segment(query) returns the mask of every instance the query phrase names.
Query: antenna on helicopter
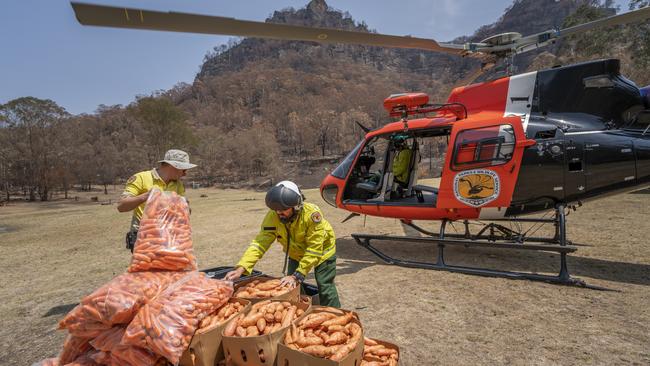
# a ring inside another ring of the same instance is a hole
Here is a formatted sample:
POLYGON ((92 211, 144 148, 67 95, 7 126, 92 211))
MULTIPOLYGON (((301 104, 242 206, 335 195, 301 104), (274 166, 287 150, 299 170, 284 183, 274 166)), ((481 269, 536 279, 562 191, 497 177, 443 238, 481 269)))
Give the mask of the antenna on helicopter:
POLYGON ((363 133, 367 133, 371 131, 371 129, 365 126, 358 121, 355 121, 355 123, 365 132, 363 133))

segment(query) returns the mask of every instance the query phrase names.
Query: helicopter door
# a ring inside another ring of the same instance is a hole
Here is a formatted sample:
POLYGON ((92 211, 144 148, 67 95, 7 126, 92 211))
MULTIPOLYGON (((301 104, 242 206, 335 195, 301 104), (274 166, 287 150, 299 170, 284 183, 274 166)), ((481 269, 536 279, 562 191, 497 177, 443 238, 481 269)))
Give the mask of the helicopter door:
POLYGON ((469 123, 458 123, 453 126, 449 146, 441 181, 437 208, 471 208, 490 207, 491 216, 503 216, 511 201, 525 147, 535 144, 535 140, 528 140, 525 136, 520 117, 506 117, 504 122, 495 125, 494 120, 469 123))
POLYGON ((583 141, 568 137, 566 140, 566 170, 564 174, 565 181, 564 188, 565 200, 569 202, 573 201, 585 191, 586 184, 585 173, 584 148, 583 141))
POLYGON ((636 176, 636 168, 634 151, 634 147, 631 141, 627 138, 614 135, 601 133, 586 135, 584 147, 585 159, 586 166, 585 173, 587 195, 595 195, 603 192, 626 188, 635 184, 636 176))

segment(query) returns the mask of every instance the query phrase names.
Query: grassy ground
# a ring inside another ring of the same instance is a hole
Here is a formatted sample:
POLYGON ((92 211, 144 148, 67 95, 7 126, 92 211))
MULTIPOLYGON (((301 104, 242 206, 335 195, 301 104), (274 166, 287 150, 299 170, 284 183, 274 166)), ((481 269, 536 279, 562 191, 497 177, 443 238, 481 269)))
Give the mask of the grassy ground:
MULTIPOLYGON (((360 315, 367 335, 397 343, 402 349, 402 365, 433 364, 650 364, 650 247, 648 243, 650 194, 625 194, 589 203, 568 217, 570 239, 584 245, 568 259, 572 274, 590 283, 618 290, 606 292, 534 282, 479 277, 434 271, 400 268, 383 264, 368 252, 354 244, 349 233, 362 232, 402 234, 406 231, 397 220, 373 218, 358 217, 345 224, 340 223, 347 213, 327 206, 314 189, 306 193, 309 200, 320 205, 338 235, 338 286, 344 308, 356 310, 360 315)), ((126 269, 130 254, 124 249, 123 238, 130 219, 129 215, 117 213, 115 205, 92 203, 83 195, 79 202, 16 203, 0 208, 1 289, 0 365, 25 365, 58 354, 65 334, 55 330, 57 322, 81 298, 126 269)), ((199 189, 188 192, 193 210, 192 221, 196 254, 201 268, 235 264, 257 231, 265 210, 262 193, 236 190, 199 189)), ((548 253, 503 253, 497 250, 468 251, 459 249, 449 251, 448 261, 471 265, 487 265, 515 270, 556 271, 558 257, 548 253)), ((394 256, 418 260, 434 259, 434 249, 429 245, 388 243, 379 246, 394 256)), ((255 268, 272 275, 280 275, 283 255, 277 246, 255 268)), ((112 191, 109 196, 95 193, 101 201, 115 200, 119 192, 112 191)), ((431 230, 436 224, 425 223, 431 230)))

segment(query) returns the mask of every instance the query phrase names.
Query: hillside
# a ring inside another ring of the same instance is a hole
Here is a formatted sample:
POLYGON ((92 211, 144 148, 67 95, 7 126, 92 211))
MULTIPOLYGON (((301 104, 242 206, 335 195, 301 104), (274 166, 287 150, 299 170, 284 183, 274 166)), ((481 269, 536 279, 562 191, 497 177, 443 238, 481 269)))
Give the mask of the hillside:
MULTIPOLYGON (((268 128, 268 136, 274 133, 277 149, 285 161, 292 157, 303 158, 343 154, 351 148, 361 135, 353 121, 359 121, 368 126, 378 126, 389 121, 380 104, 389 94, 406 91, 423 91, 431 95, 433 100, 443 101, 455 83, 479 65, 476 60, 423 51, 386 49, 375 47, 319 44, 307 42, 291 42, 248 38, 218 49, 208 54, 191 90, 178 104, 191 115, 191 120, 198 128, 207 126, 219 135, 237 135, 238 139, 251 134, 251 128, 268 128)), ((580 0, 516 0, 495 23, 479 27, 473 35, 458 39, 454 42, 479 41, 491 35, 515 30, 525 35, 595 19, 602 16, 614 14, 616 10, 599 5, 598 1, 580 0)), ((576 37, 516 58, 515 65, 519 71, 550 67, 559 64, 604 57, 622 57, 636 52, 624 39, 633 27, 618 27, 615 32, 609 29, 593 31, 580 38, 576 37), (618 48, 594 47, 594 43, 614 45, 618 48), (575 53, 576 48, 587 48, 585 52, 575 53)), ((325 0, 312 0, 302 9, 286 9, 275 12, 265 21, 269 22, 340 28, 364 32, 372 31, 363 21, 358 22, 345 13, 329 8, 325 0)), ((263 166, 270 167, 278 164, 267 158, 263 166)), ((213 171, 233 170, 222 164, 213 171)), ((500 76, 497 70, 484 77, 491 78, 500 76)), ((625 70, 632 71, 638 67, 631 63, 625 70)), ((278 171, 287 171, 285 164, 281 164, 278 171)))
MULTIPOLYGON (((192 84, 180 84, 169 90, 138 98, 128 106, 102 106, 92 115, 70 116, 54 102, 25 97, 0 106, 0 121, 5 116, 15 128, 0 129, 0 156, 13 163, 0 170, 5 198, 22 191, 32 199, 49 199, 51 186, 66 193, 71 185, 89 187, 93 184, 107 185, 123 181, 133 172, 154 164, 166 149, 173 147, 187 149, 200 166, 192 172, 191 180, 207 185, 262 187, 277 178, 292 178, 308 186, 315 186, 323 175, 364 136, 356 121, 370 128, 391 121, 382 108, 382 100, 394 92, 417 91, 428 93, 433 101, 444 102, 453 86, 478 66, 478 60, 416 50, 399 50, 365 46, 333 45, 248 38, 218 47, 207 54, 200 70, 192 84), (32 115, 41 116, 30 131, 30 140, 25 139, 32 115), (31 114, 16 113, 25 110, 31 114)), ((518 73, 600 58, 621 58, 622 73, 641 86, 650 83, 650 24, 641 24, 604 28, 561 40, 556 44, 516 57, 515 64, 518 73)), ((474 34, 459 38, 454 42, 477 41, 502 32, 515 31, 526 35, 554 28, 562 28, 614 14, 610 0, 515 0, 495 23, 478 27, 474 34)), ((355 20, 347 13, 330 8, 325 0, 312 0, 303 8, 277 10, 265 21, 270 22, 339 28, 364 32, 374 31, 361 20, 355 20)), ((481 80, 503 76, 503 67, 496 67, 481 80)), ((633 7, 647 4, 646 0, 631 0, 633 7)))

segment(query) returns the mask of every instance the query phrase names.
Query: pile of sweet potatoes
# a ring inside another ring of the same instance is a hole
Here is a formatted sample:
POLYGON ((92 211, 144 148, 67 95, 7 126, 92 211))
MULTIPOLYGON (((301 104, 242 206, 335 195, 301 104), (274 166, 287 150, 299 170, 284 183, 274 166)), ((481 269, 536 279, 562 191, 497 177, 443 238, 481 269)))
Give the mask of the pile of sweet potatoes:
POLYGON ((266 300, 255 304, 251 308, 248 314, 241 314, 233 321, 228 325, 224 331, 224 336, 249 337, 269 334, 289 326, 296 319, 305 312, 297 306, 285 301, 276 301, 266 300))
POLYGON ((334 308, 322 308, 317 311, 312 312, 291 327, 287 332, 284 339, 284 344, 288 347, 317 357, 326 358, 335 361, 340 361, 356 348, 363 334, 361 327, 355 315, 351 312, 342 311, 334 308))
POLYGON ((280 284, 280 279, 256 279, 238 288, 234 295, 235 298, 254 299, 269 298, 279 296, 291 291, 294 287, 282 286, 280 284))

